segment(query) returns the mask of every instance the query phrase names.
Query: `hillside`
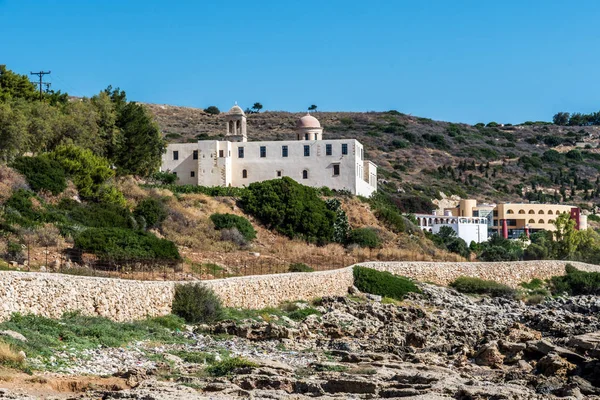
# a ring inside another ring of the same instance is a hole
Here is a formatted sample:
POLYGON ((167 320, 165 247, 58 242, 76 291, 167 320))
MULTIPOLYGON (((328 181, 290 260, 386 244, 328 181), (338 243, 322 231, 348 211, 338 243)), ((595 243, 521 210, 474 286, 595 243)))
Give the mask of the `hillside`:
MULTIPOLYGON (((597 177, 600 166, 600 151, 596 149, 600 135, 600 126, 557 126, 552 124, 528 122, 517 126, 502 126, 491 123, 486 126, 449 123, 411 116, 394 111, 361 113, 347 112, 317 112, 313 114, 323 124, 325 138, 355 138, 366 145, 367 157, 379 165, 379 178, 382 189, 391 193, 398 193, 399 200, 412 198, 412 212, 427 212, 427 202, 417 200, 439 198, 441 193, 475 198, 487 202, 516 201, 565 202, 579 204, 588 209, 600 201, 600 188, 597 177), (573 151, 578 141, 581 148, 573 151)), ((225 131, 221 116, 208 114, 200 109, 162 105, 147 104, 168 142, 180 142, 221 137, 225 131)), ((293 137, 295 122, 303 113, 269 112, 248 115, 248 140, 281 140, 293 137)))

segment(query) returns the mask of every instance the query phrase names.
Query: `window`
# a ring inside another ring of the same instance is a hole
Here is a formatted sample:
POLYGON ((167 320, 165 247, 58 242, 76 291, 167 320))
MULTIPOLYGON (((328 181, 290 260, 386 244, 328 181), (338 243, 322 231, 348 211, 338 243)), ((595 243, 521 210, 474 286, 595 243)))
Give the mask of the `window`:
POLYGON ((190 177, 193 177, 191 178, 195 177, 195 171, 191 171, 190 173, 190 177))
POLYGON ((219 150, 219 157, 222 158, 224 157, 224 152, 223 150, 219 150))
POLYGON ((514 211, 510 209, 506 211, 506 214, 514 214, 514 211))
POLYGON ((308 179, 308 172, 307 170, 303 170, 302 174, 303 178, 304 179, 308 179))
POLYGON ((176 176, 177 176, 177 172, 173 172, 172 174, 176 176))
POLYGON ((342 144, 342 155, 347 155, 348 153, 348 145, 346 144, 342 144))
POLYGON ((340 174, 340 165, 338 164, 334 164, 333 167, 333 175, 335 176, 339 176, 340 174))
POLYGON ((196 160, 198 159, 198 150, 194 150, 193 153, 193 159, 196 160))
POLYGON ((288 157, 288 147, 287 145, 283 145, 282 148, 282 157, 288 157))
POLYGON ((261 158, 265 158, 266 156, 266 146, 260 146, 260 156, 261 158))
POLYGON ((244 158, 244 147, 238 147, 238 158, 244 158))
POLYGON ((177 151, 173 151, 173 160, 178 160, 179 158, 179 152, 177 151))
POLYGON ((364 160, 364 149, 362 148, 361 147, 360 152, 361 160, 364 160))
POLYGON ((245 178, 243 179, 247 178, 247 171, 245 168, 242 172, 242 178, 245 178))
POLYGON ((282 172, 283 171, 279 170, 277 172, 277 177, 281 177, 282 176, 282 172))
POLYGON ((305 135, 305 140, 309 140, 309 135, 307 132, 305 135))
POLYGON ((332 145, 330 144, 326 144, 326 154, 327 156, 331 156, 332 154, 332 145))
POLYGON ((308 145, 304 145, 304 156, 310 156, 310 146, 308 145))

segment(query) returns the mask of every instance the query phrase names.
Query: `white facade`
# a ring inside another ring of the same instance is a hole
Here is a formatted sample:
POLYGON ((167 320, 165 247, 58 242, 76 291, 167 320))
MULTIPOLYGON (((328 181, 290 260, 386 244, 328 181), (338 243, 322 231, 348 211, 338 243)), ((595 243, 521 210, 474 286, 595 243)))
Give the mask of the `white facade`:
POLYGON ((488 241, 488 220, 484 217, 459 217, 448 215, 443 216, 423 214, 416 214, 415 216, 421 229, 435 234, 438 233, 443 226, 447 226, 453 229, 459 238, 464 239, 468 246, 472 241, 478 243, 488 241))
POLYGON ((203 140, 196 143, 170 144, 162 158, 161 170, 175 173, 178 177, 177 184, 191 184, 205 186, 226 186, 241 187, 256 182, 287 176, 304 185, 315 187, 326 187, 337 190, 347 190, 354 194, 369 197, 377 188, 377 166, 370 161, 364 161, 364 149, 361 143, 353 139, 322 140, 322 129, 316 118, 308 115, 301 118, 297 124, 296 140, 282 141, 248 142, 246 131, 246 117, 238 106, 234 106, 226 116, 227 141, 203 140))

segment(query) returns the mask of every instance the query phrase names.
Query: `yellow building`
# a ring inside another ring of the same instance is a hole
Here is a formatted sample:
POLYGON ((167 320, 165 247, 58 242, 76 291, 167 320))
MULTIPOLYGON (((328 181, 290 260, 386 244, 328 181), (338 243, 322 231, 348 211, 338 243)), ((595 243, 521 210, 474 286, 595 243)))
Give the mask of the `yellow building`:
POLYGON ((476 217, 484 217, 488 218, 489 234, 496 233, 501 236, 508 238, 517 238, 522 234, 528 235, 531 233, 542 230, 552 231, 555 230, 554 222, 557 216, 563 213, 569 214, 576 222, 576 229, 587 229, 587 217, 581 214, 579 208, 569 205, 547 204, 523 203, 500 203, 496 205, 489 205, 487 204, 477 205, 476 200, 470 199, 460 200, 458 207, 446 210, 451 212, 453 216, 476 217))

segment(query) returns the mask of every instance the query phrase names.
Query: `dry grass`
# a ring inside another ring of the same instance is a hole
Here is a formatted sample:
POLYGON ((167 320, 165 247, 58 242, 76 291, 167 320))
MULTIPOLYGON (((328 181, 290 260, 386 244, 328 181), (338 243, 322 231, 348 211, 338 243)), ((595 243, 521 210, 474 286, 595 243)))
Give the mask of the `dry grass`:
POLYGON ((4 203, 12 194, 16 190, 20 188, 24 188, 28 187, 26 180, 22 175, 13 169, 3 164, 0 164, 0 204, 4 203))
POLYGON ((0 341, 0 364, 12 366, 16 366, 20 365, 25 361, 24 357, 13 350, 9 344, 0 341))

